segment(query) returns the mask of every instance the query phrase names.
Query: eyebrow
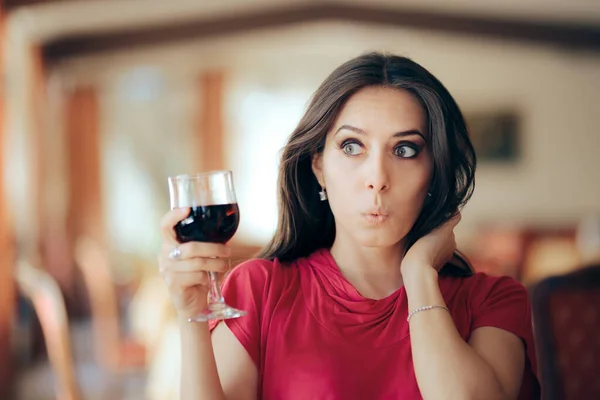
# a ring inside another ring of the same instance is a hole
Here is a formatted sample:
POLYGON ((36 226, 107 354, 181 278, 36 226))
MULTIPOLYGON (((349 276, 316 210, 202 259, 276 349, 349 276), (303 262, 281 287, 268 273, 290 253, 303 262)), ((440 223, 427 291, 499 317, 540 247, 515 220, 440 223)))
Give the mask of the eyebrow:
MULTIPOLYGON (((360 135, 367 135, 366 131, 356 127, 350 125, 344 124, 337 129, 334 136, 338 134, 342 130, 349 130, 354 132, 360 135)), ((426 139, 420 131, 416 130, 408 130, 406 131, 402 131, 394 133, 393 137, 402 137, 418 135, 424 140, 426 141, 426 139)))

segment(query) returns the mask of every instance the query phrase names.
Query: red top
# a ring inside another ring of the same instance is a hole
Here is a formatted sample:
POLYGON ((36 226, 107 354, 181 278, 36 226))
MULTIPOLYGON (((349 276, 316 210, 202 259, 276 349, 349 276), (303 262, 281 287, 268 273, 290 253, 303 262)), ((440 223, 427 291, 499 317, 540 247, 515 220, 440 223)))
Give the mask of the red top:
MULTIPOLYGON (((251 260, 235 268, 224 281, 223 293, 228 304, 248 312, 247 316, 226 321, 227 325, 253 359, 259 371, 258 399, 421 399, 413 367, 407 317, 407 298, 403 287, 381 301, 364 298, 342 275, 328 250, 320 250, 288 265, 264 260, 251 260)), ((533 372, 537 370, 528 296, 524 287, 511 278, 505 277, 497 278, 478 273, 468 278, 439 277, 439 286, 459 333, 466 342, 474 329, 484 326, 497 327, 513 333, 523 339, 528 353, 520 399, 539 399, 539 384, 533 372)))

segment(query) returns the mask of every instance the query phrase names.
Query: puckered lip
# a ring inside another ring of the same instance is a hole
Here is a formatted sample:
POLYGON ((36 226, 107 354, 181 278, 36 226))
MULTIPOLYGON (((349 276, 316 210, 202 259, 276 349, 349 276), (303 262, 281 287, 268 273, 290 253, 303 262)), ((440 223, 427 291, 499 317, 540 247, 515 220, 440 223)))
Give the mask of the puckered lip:
POLYGON ((371 208, 361 213, 366 216, 383 217, 388 217, 389 213, 382 208, 377 207, 379 208, 371 208))

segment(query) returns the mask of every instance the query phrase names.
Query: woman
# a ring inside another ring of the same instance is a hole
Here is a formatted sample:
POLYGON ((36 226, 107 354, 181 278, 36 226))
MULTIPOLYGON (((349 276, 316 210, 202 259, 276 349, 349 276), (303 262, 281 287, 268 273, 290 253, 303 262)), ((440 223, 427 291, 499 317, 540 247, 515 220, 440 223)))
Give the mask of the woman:
POLYGON ((229 249, 223 245, 204 243, 178 244, 172 228, 189 210, 170 211, 162 221, 164 248, 158 262, 181 320, 182 368, 182 399, 512 399, 539 398, 528 297, 524 288, 512 279, 474 274, 456 251, 453 229, 460 220, 459 208, 470 198, 474 183, 475 157, 459 107, 441 83, 422 67, 407 58, 373 53, 350 60, 334 71, 317 90, 305 114, 283 150, 279 180, 280 220, 275 235, 260 257, 236 267, 224 281, 223 291, 229 305, 248 311, 248 316, 212 324, 188 323, 186 319, 205 308, 208 287, 205 271, 225 271, 229 249))

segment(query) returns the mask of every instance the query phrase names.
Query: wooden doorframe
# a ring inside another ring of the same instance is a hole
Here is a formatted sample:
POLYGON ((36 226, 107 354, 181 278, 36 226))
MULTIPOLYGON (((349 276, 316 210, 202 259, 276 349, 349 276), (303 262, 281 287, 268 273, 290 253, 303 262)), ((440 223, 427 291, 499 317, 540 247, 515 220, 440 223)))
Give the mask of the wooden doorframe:
POLYGON ((5 37, 5 18, 2 1, 0 0, 0 397, 10 393, 12 386, 13 368, 11 343, 12 329, 16 308, 15 293, 15 284, 13 276, 14 266, 14 234, 6 197, 4 174, 5 163, 4 156, 4 144, 6 139, 4 103, 5 95, 4 91, 5 75, 4 51, 5 37))

